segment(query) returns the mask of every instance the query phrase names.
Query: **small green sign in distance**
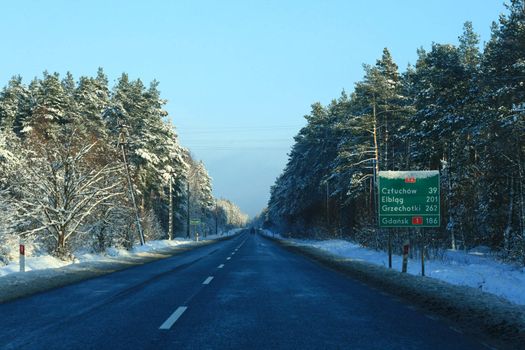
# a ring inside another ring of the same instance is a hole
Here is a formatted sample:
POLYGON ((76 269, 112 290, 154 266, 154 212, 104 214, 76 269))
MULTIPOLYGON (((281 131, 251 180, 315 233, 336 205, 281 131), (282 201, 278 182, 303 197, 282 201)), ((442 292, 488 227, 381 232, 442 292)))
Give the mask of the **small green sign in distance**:
POLYGON ((440 186, 439 171, 379 171, 379 227, 439 227, 441 222, 440 215, 440 186))
POLYGON ((201 223, 201 221, 200 220, 192 219, 191 221, 190 219, 190 224, 193 225, 200 225, 201 223))

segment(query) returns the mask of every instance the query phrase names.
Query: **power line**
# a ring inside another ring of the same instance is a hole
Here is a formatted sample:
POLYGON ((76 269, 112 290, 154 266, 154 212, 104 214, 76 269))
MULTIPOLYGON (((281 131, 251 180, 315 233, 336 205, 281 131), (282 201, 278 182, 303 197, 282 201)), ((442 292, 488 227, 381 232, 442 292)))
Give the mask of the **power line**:
POLYGON ((198 147, 189 147, 189 149, 193 151, 196 150, 204 150, 225 151, 242 151, 263 150, 286 150, 291 149, 291 145, 290 147, 263 147, 265 146, 257 147, 258 146, 252 147, 212 147, 214 146, 206 147, 200 147, 196 146, 198 147))
POLYGON ((176 129, 185 131, 193 133, 196 132, 208 132, 227 131, 252 130, 259 131, 266 130, 264 131, 280 130, 295 129, 293 130, 300 129, 306 125, 276 125, 254 126, 217 126, 195 127, 186 127, 178 125, 177 124, 176 129))
POLYGON ((265 138, 223 138, 219 139, 217 138, 213 139, 207 138, 202 138, 196 139, 190 138, 184 139, 185 143, 204 142, 208 142, 212 143, 223 142, 229 143, 236 142, 266 142, 264 143, 273 142, 292 142, 294 141, 292 137, 288 138, 281 138, 277 139, 265 138))

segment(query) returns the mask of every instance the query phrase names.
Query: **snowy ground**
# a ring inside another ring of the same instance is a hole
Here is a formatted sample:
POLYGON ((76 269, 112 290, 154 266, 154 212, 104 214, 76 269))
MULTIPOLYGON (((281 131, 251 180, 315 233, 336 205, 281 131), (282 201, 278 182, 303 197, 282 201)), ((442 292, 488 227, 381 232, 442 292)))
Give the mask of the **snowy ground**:
MULTIPOLYGON (((75 252, 75 261, 64 261, 56 258, 50 255, 28 256, 26 258, 25 268, 26 272, 40 270, 54 269, 77 264, 81 264, 85 267, 91 263, 116 262, 114 261, 144 257, 148 257, 157 252, 164 252, 174 247, 194 244, 193 240, 178 238, 170 241, 168 240, 149 241, 143 246, 136 246, 130 251, 123 249, 109 248, 105 254, 96 254, 84 252, 75 252)), ((11 261, 8 265, 0 267, 0 277, 15 273, 19 273, 20 269, 19 261, 11 261)), ((222 235, 211 235, 205 238, 205 240, 212 240, 235 234, 240 230, 234 229, 222 235)))
MULTIPOLYGON (((502 297, 516 304, 525 305, 525 268, 502 263, 497 261, 484 249, 475 249, 467 252, 450 250, 445 252, 442 259, 425 261, 425 274, 429 277, 444 281, 450 284, 468 286, 502 297)), ((343 258, 366 262, 386 267, 388 266, 388 258, 387 253, 364 248, 354 243, 343 240, 331 240, 317 241, 311 240, 289 239, 289 241, 298 245, 317 248, 343 258)), ((421 275, 421 263, 419 259, 409 259, 408 266, 408 273, 414 275, 421 275)), ((393 255, 393 269, 401 270, 402 256, 393 255)), ((266 231, 267 235, 273 236, 272 232, 266 231)))

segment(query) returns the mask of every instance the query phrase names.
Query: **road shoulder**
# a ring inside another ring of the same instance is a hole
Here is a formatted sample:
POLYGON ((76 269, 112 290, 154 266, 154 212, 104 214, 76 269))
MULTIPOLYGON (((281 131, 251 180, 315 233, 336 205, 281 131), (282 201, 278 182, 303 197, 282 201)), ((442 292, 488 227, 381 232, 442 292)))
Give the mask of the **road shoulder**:
POLYGON ((165 248, 137 255, 122 257, 108 257, 106 260, 81 263, 76 263, 58 268, 28 271, 23 273, 14 273, 0 277, 0 304, 36 294, 112 273, 185 253, 185 252, 207 246, 214 243, 235 237, 238 235, 231 235, 225 237, 212 240, 206 240, 198 242, 191 242, 177 246, 165 248))
POLYGON ((488 293, 484 293, 474 288, 463 286, 452 285, 432 278, 405 274, 383 267, 360 261, 339 257, 316 248, 298 245, 284 239, 280 239, 262 236, 275 242, 286 249, 304 255, 317 262, 376 288, 386 292, 416 306, 420 309, 461 326, 463 332, 470 334, 482 336, 499 348, 520 348, 525 342, 525 307, 511 303, 504 299, 488 293))

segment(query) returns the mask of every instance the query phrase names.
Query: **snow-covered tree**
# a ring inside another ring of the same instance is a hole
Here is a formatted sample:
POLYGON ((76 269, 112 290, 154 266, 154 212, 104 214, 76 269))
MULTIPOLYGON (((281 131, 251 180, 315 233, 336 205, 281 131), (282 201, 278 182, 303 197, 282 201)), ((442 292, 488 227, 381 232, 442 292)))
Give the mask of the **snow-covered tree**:
POLYGON ((12 203, 12 196, 10 192, 11 185, 15 182, 16 170, 20 160, 19 156, 19 143, 12 130, 4 130, 0 129, 0 265, 6 264, 13 258, 12 253, 18 242, 18 236, 13 232, 12 227, 15 220, 14 213, 14 209, 12 203))
POLYGON ((22 174, 13 188, 13 199, 19 220, 26 226, 21 235, 25 236, 38 235, 51 245, 55 254, 65 259, 71 252, 67 242, 75 236, 87 230, 97 210, 112 205, 112 199, 121 195, 124 186, 118 175, 121 171, 120 166, 100 161, 100 155, 104 152, 104 148, 96 143, 89 144, 74 130, 64 130, 60 136, 55 135, 55 140, 50 140, 33 130, 29 136, 32 149, 26 151, 24 161, 21 165, 22 174), (46 144, 42 149, 35 146, 38 145, 46 144))
POLYGON ((225 199, 216 199, 216 207, 214 210, 214 214, 216 217, 218 229, 219 232, 227 231, 227 230, 235 228, 243 227, 247 224, 248 220, 248 215, 244 214, 239 207, 230 201, 225 199))
POLYGON ((525 0, 511 0, 507 6, 509 13, 500 17, 499 24, 494 24, 491 39, 486 45, 481 62, 480 86, 484 104, 480 116, 476 147, 480 161, 480 171, 483 175, 481 181, 483 188, 479 196, 484 207, 479 208, 481 225, 487 228, 486 235, 493 238, 493 245, 501 245, 504 251, 511 256, 525 256, 525 215, 523 190, 525 161, 525 0))
POLYGON ((187 166, 184 154, 185 150, 179 145, 175 129, 166 119, 167 113, 163 108, 166 102, 161 98, 158 88, 158 82, 154 81, 147 90, 140 80, 130 81, 127 74, 123 74, 114 89, 109 107, 104 114, 105 121, 115 142, 122 142, 121 136, 125 135, 125 145, 131 171, 131 175, 141 211, 141 216, 145 217, 146 213, 152 210, 167 232, 169 209, 169 183, 171 178, 176 210, 174 223, 180 231, 183 224, 183 196, 187 166))
POLYGON ((25 124, 25 120, 30 116, 34 101, 28 88, 22 84, 22 76, 16 76, 11 79, 6 87, 5 86, 0 94, 0 128, 4 130, 10 130, 20 135, 25 124))
POLYGON ((188 152, 186 160, 189 166, 185 175, 186 185, 186 236, 191 236, 192 219, 201 222, 196 229, 202 231, 201 234, 206 234, 212 231, 212 211, 214 207, 214 201, 212 193, 211 179, 202 161, 195 161, 188 152))
MULTIPOLYGON (((175 127, 169 120, 156 80, 147 87, 138 79, 133 81, 124 73, 113 88, 109 89, 107 76, 100 68, 95 77, 84 76, 76 80, 71 72, 62 77, 57 73, 44 73, 42 77, 33 79, 28 86, 24 85, 21 77, 14 77, 0 93, 0 246, 4 247, 16 241, 21 233, 58 256, 66 257, 79 247, 102 251, 111 246, 131 248, 137 239, 136 233, 139 227, 144 227, 146 239, 165 238, 169 229, 169 217, 173 214, 172 226, 175 233, 184 234, 188 217, 186 209, 191 208, 193 217, 202 221, 204 233, 212 232, 215 226, 216 210, 211 190, 211 180, 202 162, 192 161, 188 151, 180 145, 175 127), (139 210, 135 212, 130 193, 136 194, 139 210), (127 183, 127 167, 130 171, 131 192, 127 183), (187 206, 188 197, 192 202, 187 206)), ((237 210, 229 208, 227 225, 237 224, 244 220, 237 210)))

